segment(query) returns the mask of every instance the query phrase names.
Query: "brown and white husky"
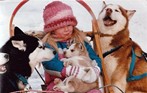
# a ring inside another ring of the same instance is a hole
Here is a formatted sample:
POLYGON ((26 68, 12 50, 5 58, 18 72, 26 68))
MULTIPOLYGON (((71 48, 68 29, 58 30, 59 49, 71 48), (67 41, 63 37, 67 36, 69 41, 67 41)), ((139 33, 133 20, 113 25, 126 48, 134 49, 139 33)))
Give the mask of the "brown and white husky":
MULTIPOLYGON (((147 60, 145 60, 146 53, 143 52, 139 45, 134 42, 129 36, 129 27, 128 29, 130 19, 136 11, 134 10, 127 10, 122 7, 119 5, 110 4, 106 5, 104 1, 103 8, 100 13, 98 18, 98 22, 101 35, 100 40, 103 54, 105 54, 104 61, 106 66, 106 70, 108 74, 108 76, 111 82, 111 84, 118 86, 120 89, 127 93, 147 93, 147 60)), ((115 93, 120 93, 120 91, 115 88, 113 89, 115 93)))

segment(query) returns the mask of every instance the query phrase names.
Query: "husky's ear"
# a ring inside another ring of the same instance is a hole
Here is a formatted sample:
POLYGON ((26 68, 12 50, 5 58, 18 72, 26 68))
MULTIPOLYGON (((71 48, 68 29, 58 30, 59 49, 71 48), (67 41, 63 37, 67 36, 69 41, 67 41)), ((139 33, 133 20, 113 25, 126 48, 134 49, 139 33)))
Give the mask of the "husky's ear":
POLYGON ((23 31, 19 28, 16 26, 14 29, 14 36, 17 35, 25 35, 25 33, 23 33, 23 31))
POLYGON ((126 10, 127 12, 128 19, 130 20, 136 11, 137 10, 126 10))
POLYGON ((22 41, 12 40, 11 42, 13 46, 14 47, 19 49, 17 50, 24 51, 26 50, 26 44, 22 41))
POLYGON ((104 0, 103 2, 102 9, 106 6, 106 4, 104 0))

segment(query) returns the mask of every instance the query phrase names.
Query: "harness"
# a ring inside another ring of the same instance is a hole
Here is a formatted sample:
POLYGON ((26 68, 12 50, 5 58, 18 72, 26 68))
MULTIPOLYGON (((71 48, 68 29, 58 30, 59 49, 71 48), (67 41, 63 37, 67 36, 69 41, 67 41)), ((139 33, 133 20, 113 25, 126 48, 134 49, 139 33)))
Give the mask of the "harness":
MULTIPOLYGON (((134 71, 136 57, 137 57, 135 53, 133 47, 132 50, 132 57, 129 71, 129 74, 127 78, 127 82, 128 82, 141 79, 145 77, 147 77, 147 73, 142 73, 144 74, 134 76, 133 73, 133 69, 134 71)), ((122 44, 121 46, 116 47, 108 51, 103 54, 103 57, 105 57, 110 54, 116 51, 121 48, 122 44)), ((145 57, 144 58, 147 62, 147 53, 143 52, 141 57, 145 57)))
POLYGON ((103 57, 105 57, 110 54, 116 51, 121 48, 122 44, 121 46, 118 46, 108 51, 103 54, 103 57))
MULTIPOLYGON (((27 78, 26 78, 20 74, 15 73, 12 75, 15 75, 19 80, 23 82, 24 85, 27 85, 28 83, 27 78)), ((13 82, 15 81, 10 78, 8 77, 7 76, 8 80, 14 88, 15 90, 19 90, 16 82, 13 82)))
POLYGON ((27 85, 28 83, 27 78, 26 78, 20 74, 15 73, 15 74, 19 80, 23 82, 24 85, 27 85))
POLYGON ((134 76, 133 73, 133 72, 135 65, 136 56, 133 48, 132 49, 132 58, 130 66, 129 73, 127 80, 129 82, 130 81, 142 79, 142 78, 147 77, 147 73, 142 73, 144 74, 134 76))

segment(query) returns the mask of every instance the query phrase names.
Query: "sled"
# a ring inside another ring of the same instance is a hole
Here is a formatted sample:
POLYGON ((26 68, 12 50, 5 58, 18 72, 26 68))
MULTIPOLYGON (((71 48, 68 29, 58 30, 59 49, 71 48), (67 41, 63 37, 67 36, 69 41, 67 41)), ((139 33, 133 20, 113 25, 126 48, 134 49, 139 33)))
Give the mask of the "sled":
MULTIPOLYGON (((110 81, 107 74, 106 69, 104 62, 104 59, 102 53, 100 42, 99 28, 98 25, 97 20, 91 8, 82 0, 75 0, 80 4, 88 11, 92 18, 91 20, 92 24, 92 31, 90 32, 86 32, 85 30, 85 34, 90 37, 94 39, 91 40, 93 41, 93 45, 94 49, 99 57, 100 57, 102 62, 101 61, 102 65, 102 70, 103 74, 102 72, 104 87, 103 86, 105 93, 113 93, 112 86, 114 87, 118 87, 113 85, 112 84, 111 86, 110 81)), ((11 16, 10 22, 9 24, 10 36, 13 36, 14 34, 13 21, 15 16, 17 12, 25 3, 29 1, 30 0, 22 0, 18 5, 13 12, 11 16)), ((28 90, 30 93, 30 91, 35 92, 49 93, 49 91, 44 91, 46 86, 45 85, 41 85, 42 87, 42 91, 32 90, 28 90)), ((35 69, 43 81, 45 84, 45 82, 39 73, 37 69, 35 69)), ((13 93, 18 93, 17 91, 13 93)), ((54 93, 51 91, 50 91, 50 92, 54 93)), ((99 87, 98 89, 100 89, 99 87)))

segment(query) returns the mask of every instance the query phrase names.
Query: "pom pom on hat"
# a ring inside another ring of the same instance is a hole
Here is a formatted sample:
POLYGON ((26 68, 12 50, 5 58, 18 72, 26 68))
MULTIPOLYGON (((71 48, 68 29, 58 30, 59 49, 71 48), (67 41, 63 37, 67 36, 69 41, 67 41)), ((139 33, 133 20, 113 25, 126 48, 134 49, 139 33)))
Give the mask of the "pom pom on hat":
POLYGON ((56 29, 64 27, 68 25, 75 26, 77 25, 77 21, 73 14, 73 12, 70 6, 66 5, 66 4, 59 1, 55 1, 53 2, 48 4, 45 8, 43 13, 44 25, 44 31, 46 32, 50 32, 56 30, 56 29))

